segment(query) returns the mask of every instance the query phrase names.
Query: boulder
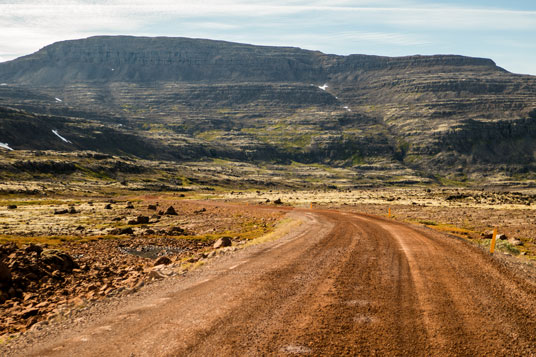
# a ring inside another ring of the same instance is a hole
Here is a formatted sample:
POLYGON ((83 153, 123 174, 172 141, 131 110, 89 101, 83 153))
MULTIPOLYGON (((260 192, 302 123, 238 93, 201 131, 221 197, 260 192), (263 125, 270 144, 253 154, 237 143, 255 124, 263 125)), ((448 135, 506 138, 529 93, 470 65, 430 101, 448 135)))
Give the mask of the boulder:
POLYGON ((24 250, 28 253, 32 252, 36 252, 37 254, 41 254, 43 250, 43 247, 39 246, 41 245, 38 245, 31 243, 31 244, 24 248, 24 250))
POLYGON ((54 212, 55 215, 64 214, 70 213, 69 212, 69 210, 65 209, 55 209, 54 212))
POLYGON ((7 208, 12 210, 13 209, 17 209, 17 206, 15 205, 8 205, 7 208))
POLYGON ((131 225, 141 224, 145 224, 149 223, 149 217, 145 216, 139 216, 135 219, 131 220, 130 219, 127 223, 131 225))
POLYGON ((150 205, 152 204, 148 205, 148 209, 151 210, 157 211, 155 210, 157 210, 157 206, 155 205, 150 205))
POLYGON ((129 209, 134 209, 134 204, 133 206, 132 202, 128 202, 126 208, 129 209))
POLYGON ((136 220, 138 224, 145 224, 149 223, 149 217, 145 216, 138 216, 136 220))
POLYGON ((69 209, 68 213, 71 214, 76 214, 80 212, 76 210, 74 206, 71 206, 69 209))
POLYGON ((13 242, 9 242, 11 243, 4 244, 0 244, 0 257, 1 259, 2 255, 6 255, 7 256, 13 253, 18 249, 17 245, 13 242))
POLYGON ((149 272, 148 276, 147 276, 149 280, 160 280, 165 278, 166 276, 159 271, 157 270, 153 270, 149 272))
POLYGON ((185 232, 184 229, 178 226, 174 226, 176 227, 172 227, 166 232, 170 235, 172 235, 183 234, 185 232))
POLYGON ((106 204, 104 207, 104 209, 112 209, 112 205, 110 204, 106 204))
POLYGON ((232 245, 232 241, 230 237, 225 236, 217 240, 214 244, 214 249, 217 249, 223 247, 227 247, 232 245))
POLYGON ((173 206, 169 206, 165 212, 165 215, 178 215, 173 206))
POLYGON ((166 277, 168 277, 176 275, 176 271, 173 268, 173 266, 163 265, 157 265, 153 267, 151 272, 153 273, 155 272, 159 274, 161 276, 165 278, 166 277))
POLYGON ((9 295, 6 291, 5 293, 1 288, 0 291, 0 304, 2 304, 7 300, 9 299, 9 295))
POLYGON ((0 291, 5 290, 10 286, 12 281, 12 277, 11 272, 8 266, 8 265, 1 261, 0 262, 0 291))
POLYGON ((158 258, 157 258, 154 263, 154 266, 161 265, 168 265, 172 263, 171 259, 166 256, 162 256, 158 258))
MULTIPOLYGON (((491 231, 489 232, 481 233, 481 238, 484 239, 492 239, 493 235, 493 231, 491 231)), ((507 238, 508 237, 504 234, 499 234, 499 232, 496 236, 496 239, 499 240, 506 240, 507 238)))
POLYGON ((30 307, 26 309, 20 312, 19 311, 19 316, 24 319, 37 315, 39 313, 39 309, 31 307, 30 307))
POLYGON ((71 272, 74 268, 78 268, 78 265, 73 259, 70 255, 62 251, 55 249, 47 249, 42 251, 41 256, 42 261, 53 268, 63 272, 71 272))
POLYGON ((132 228, 130 227, 126 227, 128 228, 118 228, 112 229, 109 233, 109 234, 114 235, 119 235, 134 234, 134 232, 132 228))
POLYGON ((516 246, 523 246, 523 242, 521 240, 513 238, 509 239, 508 240, 508 241, 511 245, 516 246))

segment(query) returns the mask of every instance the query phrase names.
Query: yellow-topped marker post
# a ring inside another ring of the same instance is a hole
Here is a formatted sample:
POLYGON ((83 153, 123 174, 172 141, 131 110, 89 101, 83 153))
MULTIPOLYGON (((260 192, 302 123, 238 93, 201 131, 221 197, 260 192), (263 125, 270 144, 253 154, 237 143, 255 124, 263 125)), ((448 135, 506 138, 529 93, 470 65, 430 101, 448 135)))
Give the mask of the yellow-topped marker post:
POLYGON ((493 254, 495 249, 496 241, 497 232, 497 228, 494 228, 494 229, 490 246, 490 253, 493 254))

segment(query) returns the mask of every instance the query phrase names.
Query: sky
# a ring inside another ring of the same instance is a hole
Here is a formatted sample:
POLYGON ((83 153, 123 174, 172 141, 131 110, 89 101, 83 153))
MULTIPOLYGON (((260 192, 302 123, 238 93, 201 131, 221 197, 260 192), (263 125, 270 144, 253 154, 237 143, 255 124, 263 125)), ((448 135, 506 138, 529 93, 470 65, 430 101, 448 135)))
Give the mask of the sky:
POLYGON ((242 1, 219 0, 18 0, 0 0, 0 62, 32 53, 53 42, 99 35, 173 36, 214 39, 261 45, 292 46, 334 54, 365 54, 389 56, 451 54, 491 58, 500 66, 512 72, 536 75, 536 1, 460 0, 426 1, 418 0, 399 1, 383 0, 333 0, 329 1, 303 0, 242 1))

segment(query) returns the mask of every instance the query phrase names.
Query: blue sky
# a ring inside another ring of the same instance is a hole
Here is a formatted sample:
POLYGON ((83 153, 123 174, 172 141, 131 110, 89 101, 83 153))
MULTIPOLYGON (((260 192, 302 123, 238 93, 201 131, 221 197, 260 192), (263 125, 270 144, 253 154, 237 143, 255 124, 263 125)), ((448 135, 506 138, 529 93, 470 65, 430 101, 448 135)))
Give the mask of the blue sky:
POLYGON ((201 0, 186 1, 160 0, 146 1, 136 0, 0 0, 0 62, 33 52, 52 42, 98 35, 114 35, 121 34, 155 36, 178 36, 216 39, 255 44, 293 46, 343 55, 356 53, 395 56, 418 54, 456 54, 491 58, 500 66, 512 72, 536 75, 536 1, 458 0, 433 1, 347 0, 318 1, 288 0, 259 1, 201 0))

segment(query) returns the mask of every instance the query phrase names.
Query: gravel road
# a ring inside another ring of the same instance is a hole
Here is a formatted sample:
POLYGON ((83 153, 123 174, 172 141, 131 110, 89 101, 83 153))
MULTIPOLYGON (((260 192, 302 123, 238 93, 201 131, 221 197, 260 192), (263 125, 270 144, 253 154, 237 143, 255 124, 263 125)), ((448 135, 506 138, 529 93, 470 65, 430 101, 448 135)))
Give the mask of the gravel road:
POLYGON ((9 355, 40 356, 172 356, 317 355, 508 356, 536 356, 536 284, 482 251, 460 240, 431 231, 374 216, 326 210, 293 210, 289 215, 305 222, 289 234, 278 240, 242 249, 231 256, 221 257, 185 276, 160 282, 135 295, 83 315, 75 322, 67 321, 60 326, 53 326, 4 352, 9 355))

